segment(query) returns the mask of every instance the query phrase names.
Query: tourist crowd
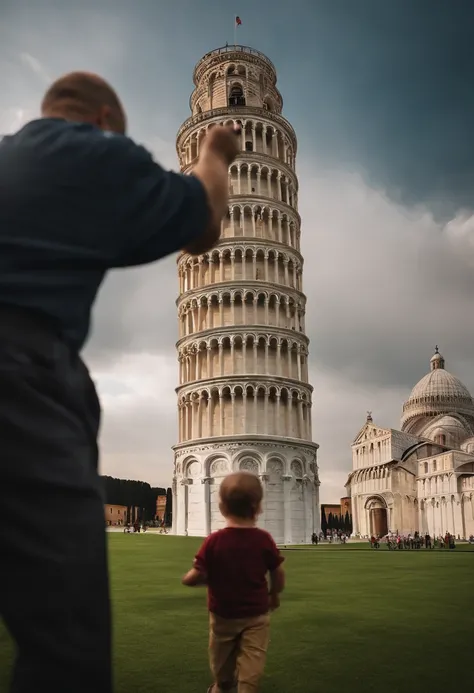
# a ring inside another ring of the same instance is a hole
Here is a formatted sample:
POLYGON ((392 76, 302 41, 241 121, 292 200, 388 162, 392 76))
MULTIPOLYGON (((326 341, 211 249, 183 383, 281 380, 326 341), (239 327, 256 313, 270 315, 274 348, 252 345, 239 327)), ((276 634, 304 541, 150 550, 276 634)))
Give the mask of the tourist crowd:
POLYGON ((371 547, 375 549, 380 548, 381 542, 385 542, 389 550, 398 550, 419 549, 423 548, 428 549, 433 549, 437 548, 442 549, 456 549, 455 536, 447 532, 444 537, 441 535, 431 537, 431 534, 420 535, 417 531, 414 534, 404 535, 389 533, 382 538, 372 535, 369 540, 371 547))

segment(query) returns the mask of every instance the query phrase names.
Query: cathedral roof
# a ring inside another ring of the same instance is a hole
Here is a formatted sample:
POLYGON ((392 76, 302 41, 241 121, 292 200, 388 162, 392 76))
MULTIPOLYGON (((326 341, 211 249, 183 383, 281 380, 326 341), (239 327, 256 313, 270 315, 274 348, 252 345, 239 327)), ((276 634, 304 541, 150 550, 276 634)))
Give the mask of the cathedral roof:
POLYGON ((444 440, 443 444, 458 448, 461 442, 472 435, 472 426, 466 421, 464 417, 458 414, 446 414, 433 418, 428 418, 426 423, 421 430, 419 434, 426 438, 440 442, 437 436, 444 436, 444 440))
POLYGON ((472 403, 472 399, 470 393, 461 381, 455 376, 443 369, 437 368, 424 376, 414 387, 407 402, 423 402, 428 400, 433 402, 440 401, 439 397, 451 401, 458 399, 468 401, 472 403))
POLYGON ((437 348, 430 361, 430 371, 416 384, 403 408, 402 424, 409 419, 419 415, 427 415, 431 416, 447 412, 455 412, 459 410, 472 412, 474 415, 474 403, 468 389, 460 380, 445 369, 445 360, 437 348))
POLYGON ((407 404, 430 402, 434 403, 443 400, 447 400, 451 402, 459 400, 466 404, 473 404, 471 395, 467 388, 456 376, 444 369, 445 362, 436 346, 436 350, 430 361, 431 370, 415 385, 406 403, 407 404))

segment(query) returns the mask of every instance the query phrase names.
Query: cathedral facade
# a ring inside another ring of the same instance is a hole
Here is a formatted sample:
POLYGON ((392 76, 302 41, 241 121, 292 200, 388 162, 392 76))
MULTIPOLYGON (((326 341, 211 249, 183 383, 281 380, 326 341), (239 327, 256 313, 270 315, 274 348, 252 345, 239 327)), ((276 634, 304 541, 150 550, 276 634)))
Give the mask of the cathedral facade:
POLYGON ((382 428, 374 422, 370 413, 352 445, 352 469, 346 487, 352 503, 353 528, 354 534, 383 536, 389 532, 407 535, 416 532, 439 536, 447 532, 465 539, 474 533, 474 403, 469 392, 460 380, 446 370, 444 359, 437 349, 430 362, 430 372, 417 383, 403 407, 400 430, 382 428))
POLYGON ((308 339, 305 333, 305 297, 302 284, 303 259, 300 250, 300 218, 298 212, 298 181, 295 171, 297 140, 293 128, 282 115, 282 97, 276 86, 277 76, 272 62, 260 52, 244 46, 227 46, 210 52, 197 63, 193 75, 195 87, 190 99, 192 115, 181 127, 177 137, 177 150, 182 172, 191 173, 208 128, 220 125, 239 125, 241 130, 240 152, 229 170, 229 205, 218 247, 197 258, 183 252, 178 259, 179 293, 178 301, 179 339, 177 346, 179 366, 178 406, 179 414, 179 442, 174 446, 175 458, 173 485, 173 531, 180 535, 206 536, 226 523, 219 510, 219 487, 223 478, 232 471, 245 470, 260 476, 264 490, 263 513, 258 524, 268 530, 277 542, 294 543, 308 542, 320 525, 319 486, 316 444, 312 442, 311 415, 312 388, 308 381, 308 339))

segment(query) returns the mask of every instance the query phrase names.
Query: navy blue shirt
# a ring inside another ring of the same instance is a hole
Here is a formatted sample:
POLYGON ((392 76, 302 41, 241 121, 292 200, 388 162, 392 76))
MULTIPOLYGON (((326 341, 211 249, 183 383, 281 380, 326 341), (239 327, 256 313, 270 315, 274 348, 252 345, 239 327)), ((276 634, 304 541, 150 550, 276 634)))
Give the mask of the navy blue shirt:
POLYGON ((91 309, 107 269, 150 263, 191 244, 204 233, 210 220, 206 192, 198 179, 167 171, 154 162, 150 153, 127 137, 103 132, 91 125, 72 123, 59 119, 42 119, 31 122, 14 135, 5 137, 0 143, 0 303, 38 311, 54 321, 61 336, 78 350, 83 346, 89 330, 91 309))

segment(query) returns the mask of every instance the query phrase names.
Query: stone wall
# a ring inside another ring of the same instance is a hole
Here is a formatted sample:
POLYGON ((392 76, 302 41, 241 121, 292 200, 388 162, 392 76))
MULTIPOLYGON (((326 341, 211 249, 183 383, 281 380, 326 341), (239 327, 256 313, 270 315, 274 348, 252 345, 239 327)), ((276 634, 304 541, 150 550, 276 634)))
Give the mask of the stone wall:
POLYGON ((269 531, 278 543, 305 543, 310 541, 312 532, 320 530, 319 499, 319 484, 316 459, 316 446, 284 444, 269 441, 265 444, 256 440, 252 443, 239 445, 234 442, 222 442, 217 450, 217 445, 181 446, 175 465, 173 529, 175 533, 196 536, 204 536, 223 527, 226 523, 219 510, 219 486, 225 476, 233 471, 243 470, 252 472, 260 477, 264 491, 264 496, 259 526, 269 531))

